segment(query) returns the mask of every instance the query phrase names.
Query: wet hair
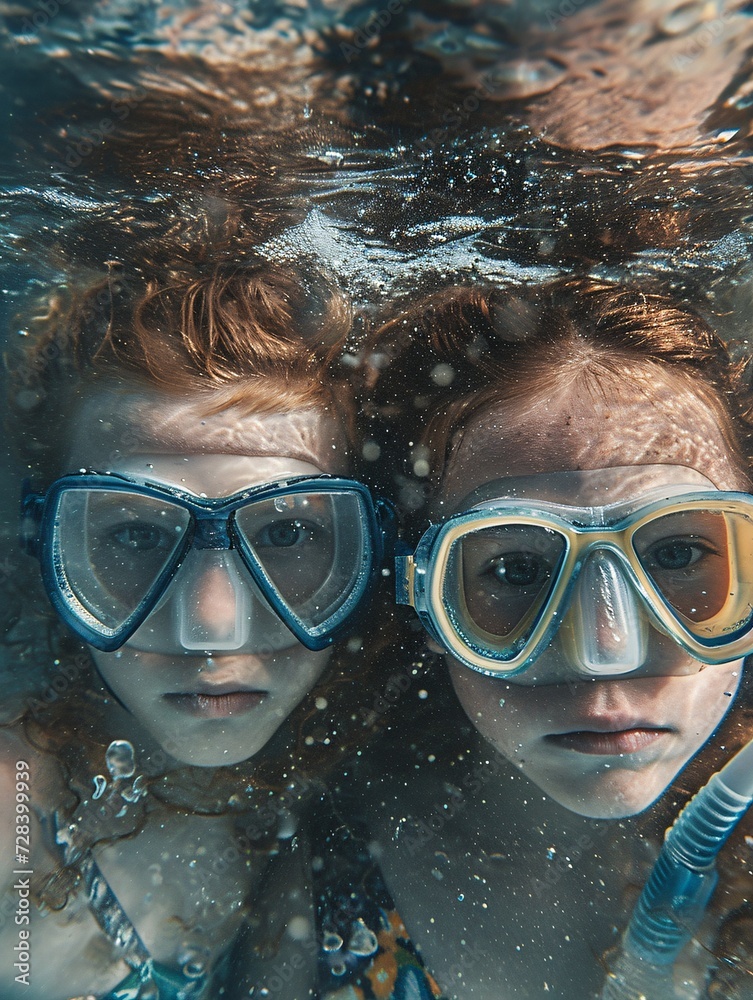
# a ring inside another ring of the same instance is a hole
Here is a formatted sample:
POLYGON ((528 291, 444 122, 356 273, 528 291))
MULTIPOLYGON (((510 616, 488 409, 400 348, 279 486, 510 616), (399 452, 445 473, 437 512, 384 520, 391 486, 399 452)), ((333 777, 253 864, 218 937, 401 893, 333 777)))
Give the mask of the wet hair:
POLYGON ((144 278, 111 261, 104 276, 81 290, 58 289, 41 301, 6 361, 10 374, 11 434, 25 467, 47 479, 60 473, 59 460, 65 453, 65 437, 76 408, 95 387, 147 388, 177 397, 205 397, 208 414, 236 406, 244 412, 285 412, 308 407, 324 408, 340 419, 347 434, 352 431, 353 405, 342 372, 335 363, 351 323, 348 299, 324 276, 309 276, 306 282, 292 269, 261 261, 211 266, 203 273, 168 273, 144 278))
MULTIPOLYGON (((436 488, 458 436, 476 416, 501 403, 517 403, 528 409, 573 384, 598 387, 660 371, 685 382, 715 416, 734 463, 749 482, 753 450, 753 399, 747 362, 735 362, 707 322, 688 305, 652 291, 584 277, 567 277, 537 287, 502 289, 486 286, 463 286, 444 289, 391 314, 372 336, 365 355, 365 379, 371 400, 370 433, 384 449, 392 448, 392 465, 398 465, 397 448, 407 455, 419 440, 427 447, 428 469, 436 488)), ((749 856, 753 819, 743 819, 720 856, 718 865, 725 892, 717 892, 709 907, 718 920, 713 980, 708 996, 729 995, 724 989, 744 989, 749 977, 751 921, 749 856)), ((753 672, 747 669, 733 707, 712 738, 634 825, 635 869, 649 876, 643 848, 646 840, 659 847, 665 831, 692 796, 726 760, 753 738, 753 672)), ((441 755, 450 766, 466 759, 471 726, 458 704, 446 672, 433 655, 424 683, 424 700, 407 703, 405 724, 413 737, 406 768, 441 755)), ((428 490, 404 490, 407 506, 423 510, 428 490)), ((393 748, 379 748, 386 758, 395 759, 393 748)), ((626 874, 630 858, 626 850, 626 874)))
MULTIPOLYGON (((288 412, 309 406, 329 411, 351 436, 354 400, 338 356, 350 325, 349 300, 324 276, 258 260, 238 265, 220 264, 203 271, 158 272, 147 278, 110 263, 105 274, 81 287, 73 283, 46 296, 6 361, 10 377, 11 428, 22 462, 38 478, 48 481, 64 471, 65 441, 78 407, 95 388, 148 389, 179 398, 204 396, 208 413, 235 407, 244 412, 288 412)), ((178 798, 180 808, 210 814, 251 811, 259 804, 266 806, 267 827, 282 810, 321 790, 323 778, 368 737, 370 728, 357 713, 364 700, 364 687, 351 683, 354 664, 365 685, 373 659, 358 654, 352 647, 336 649, 322 677, 268 744, 255 757, 228 768, 183 768, 149 779, 149 793, 169 806, 178 798)), ((108 696, 96 690, 94 667, 87 650, 46 607, 38 616, 41 651, 49 675, 15 717, 32 745, 57 759, 67 785, 65 815, 74 815, 91 796, 92 767, 101 771, 111 734, 106 723, 108 696)), ((49 906, 62 907, 81 877, 76 870, 62 866, 39 891, 49 906)), ((107 821, 88 830, 91 843, 131 833, 107 821)), ((265 842, 274 832, 258 822, 246 840, 265 842)))
POLYGON ((442 290, 388 318, 372 336, 365 355, 367 382, 370 386, 372 436, 385 438, 385 447, 408 449, 407 441, 422 441, 427 453, 429 475, 436 486, 456 439, 476 416, 500 403, 516 403, 530 409, 552 395, 553 376, 557 392, 577 383, 596 387, 660 370, 686 383, 713 411, 731 455, 746 479, 753 449, 751 426, 753 399, 744 367, 732 362, 722 341, 696 311, 663 295, 585 277, 567 277, 542 286, 508 289, 483 286, 461 286, 442 290))

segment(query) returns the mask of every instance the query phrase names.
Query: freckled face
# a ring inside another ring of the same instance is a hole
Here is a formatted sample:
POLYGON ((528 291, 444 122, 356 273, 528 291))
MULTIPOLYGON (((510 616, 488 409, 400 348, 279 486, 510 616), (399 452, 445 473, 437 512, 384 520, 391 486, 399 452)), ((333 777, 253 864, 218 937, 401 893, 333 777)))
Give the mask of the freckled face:
MULTIPOLYGON (((651 624, 643 670, 625 678, 561 681, 563 652, 559 634, 531 667, 537 683, 516 683, 480 674, 448 656, 451 678, 463 708, 480 733, 555 801, 582 815, 609 818, 632 815, 650 806, 713 733, 732 703, 740 678, 743 661, 704 667, 651 624)), ((747 483, 735 464, 712 411, 687 385, 656 371, 646 385, 638 379, 623 382, 596 398, 577 391, 533 405, 523 412, 507 403, 475 418, 452 453, 442 488, 442 508, 448 515, 493 497, 528 495, 577 507, 628 500, 671 482, 697 489, 747 490, 747 483)))
MULTIPOLYGON (((247 415, 231 410, 207 415, 207 400, 183 402, 156 393, 103 391, 91 397, 78 413, 67 466, 71 472, 81 468, 115 472, 173 485, 183 490, 215 497, 228 496, 246 487, 302 475, 341 474, 347 471, 347 447, 343 430, 336 421, 318 410, 300 410, 289 414, 247 415)), ((309 651, 290 634, 290 643, 276 641, 274 650, 255 653, 227 651, 208 656, 179 649, 147 648, 137 633, 119 651, 107 653, 92 649, 93 658, 105 682, 140 725, 174 758, 190 765, 213 766, 236 763, 257 754, 320 677, 331 651, 309 651)), ((205 582, 211 599, 201 604, 206 614, 221 617, 228 613, 216 567, 205 582)))

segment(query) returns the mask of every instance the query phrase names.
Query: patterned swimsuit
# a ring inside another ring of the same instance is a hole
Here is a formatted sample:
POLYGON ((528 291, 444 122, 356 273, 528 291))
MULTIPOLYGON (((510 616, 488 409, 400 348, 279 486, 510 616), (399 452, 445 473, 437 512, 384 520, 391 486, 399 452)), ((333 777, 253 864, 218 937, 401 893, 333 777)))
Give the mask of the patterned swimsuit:
POLYGON ((442 991, 427 970, 396 909, 378 865, 370 854, 365 828, 349 819, 346 824, 331 813, 314 817, 311 842, 322 852, 313 858, 314 888, 320 939, 318 1000, 442 1000, 442 991))
MULTIPOLYGON (((439 986, 429 974, 394 905, 379 868, 368 850, 365 828, 354 822, 343 823, 328 806, 314 812, 308 828, 314 851, 312 867, 320 948, 318 962, 318 1000, 444 1000, 439 986)), ((116 943, 131 971, 120 984, 97 1000, 138 1000, 144 989, 161 1000, 209 1000, 207 977, 176 972, 155 963, 90 852, 76 859, 86 887, 90 910, 109 939, 116 943)), ((58 832, 58 843, 66 841, 58 832)))

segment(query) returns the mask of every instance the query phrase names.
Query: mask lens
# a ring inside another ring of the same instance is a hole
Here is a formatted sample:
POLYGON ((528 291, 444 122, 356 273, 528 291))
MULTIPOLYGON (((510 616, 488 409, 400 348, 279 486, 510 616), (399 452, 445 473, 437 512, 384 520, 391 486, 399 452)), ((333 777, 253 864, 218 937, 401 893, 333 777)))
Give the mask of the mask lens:
POLYGON ((753 524, 746 514, 710 509, 675 512, 656 518, 639 528, 633 536, 633 546, 643 568, 665 601, 689 631, 698 639, 713 645, 722 639, 731 640, 747 630, 753 614, 753 524))
POLYGON ((250 550, 279 598, 306 629, 314 631, 351 607, 361 596, 368 580, 368 569, 364 526, 367 522, 367 512, 356 494, 331 492, 291 493, 251 504, 235 513, 235 526, 244 544, 250 550))
POLYGON ((104 635, 119 630, 133 615, 174 559, 189 525, 190 516, 188 511, 166 501, 123 491, 68 489, 60 495, 55 513, 54 562, 58 590, 74 615, 104 635))
POLYGON ((443 589, 443 601, 461 638, 480 652, 491 653, 501 659, 510 659, 518 654, 530 636, 553 589, 566 551, 565 538, 551 529, 539 525, 507 524, 471 531, 454 542, 449 554, 443 589))

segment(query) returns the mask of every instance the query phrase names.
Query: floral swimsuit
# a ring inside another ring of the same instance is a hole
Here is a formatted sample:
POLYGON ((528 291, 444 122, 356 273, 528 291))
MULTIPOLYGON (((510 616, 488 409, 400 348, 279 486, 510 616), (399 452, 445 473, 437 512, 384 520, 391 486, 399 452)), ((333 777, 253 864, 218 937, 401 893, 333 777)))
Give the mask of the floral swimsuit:
POLYGON ((318 1000, 442 1000, 442 991, 427 970, 396 909, 377 864, 369 853, 365 831, 349 819, 346 823, 332 813, 325 817, 315 816, 312 842, 323 852, 312 859, 315 896, 320 937, 318 1000))

